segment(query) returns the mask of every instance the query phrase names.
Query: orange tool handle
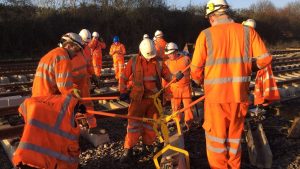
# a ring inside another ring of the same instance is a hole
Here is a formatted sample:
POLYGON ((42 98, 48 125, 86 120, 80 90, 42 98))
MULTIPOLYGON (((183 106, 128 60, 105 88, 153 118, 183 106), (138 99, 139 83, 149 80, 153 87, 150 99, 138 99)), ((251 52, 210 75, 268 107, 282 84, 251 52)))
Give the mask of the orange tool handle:
POLYGON ((153 119, 147 118, 138 117, 125 115, 121 115, 117 114, 104 112, 100 111, 95 111, 87 110, 87 114, 88 113, 96 115, 100 115, 109 117, 113 117, 120 118, 129 119, 141 121, 145 121, 145 120, 149 121, 153 121, 153 119))
POLYGON ((203 96, 194 101, 186 107, 183 108, 177 111, 175 111, 179 113, 183 112, 188 109, 195 105, 199 102, 205 99, 205 95, 203 95, 203 96))
POLYGON ((115 96, 111 96, 113 97, 84 97, 79 100, 84 101, 99 100, 110 100, 119 99, 119 97, 115 96))

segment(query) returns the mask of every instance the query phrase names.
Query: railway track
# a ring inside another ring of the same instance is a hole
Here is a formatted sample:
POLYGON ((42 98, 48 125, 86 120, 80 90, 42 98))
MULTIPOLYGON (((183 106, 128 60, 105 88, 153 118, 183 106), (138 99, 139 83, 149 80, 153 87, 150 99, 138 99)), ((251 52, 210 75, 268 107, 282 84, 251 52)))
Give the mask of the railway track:
MULTIPOLYGON (((279 89, 280 87, 282 98, 282 103, 291 101, 292 100, 298 100, 300 96, 300 54, 291 54, 291 52, 283 51, 274 52, 279 57, 275 57, 273 64, 273 70, 279 89)), ((1 65, 6 65, 11 62, 0 62, 1 81, 0 86, 0 98, 7 97, 19 96, 23 97, 31 94, 30 88, 32 84, 33 74, 36 72, 31 68, 35 69, 33 64, 29 62, 33 60, 29 60, 25 62, 27 66, 21 67, 19 70, 5 68, 1 65), (2 83, 5 78, 7 83, 2 83), (22 67, 22 71, 19 71, 22 67)), ((14 104, 16 105, 2 107, 0 106, 0 140, 14 137, 20 135, 22 131, 23 125, 18 122, 17 107, 18 109, 18 103, 14 104), (9 121, 9 118, 14 119, 9 121)), ((103 75, 101 79, 104 85, 99 88, 93 85, 93 92, 92 96, 118 96, 119 93, 116 87, 117 83, 114 79, 113 81, 114 75, 112 69, 103 69, 103 75)), ((116 100, 95 105, 97 110, 125 114, 129 105, 116 100)), ((16 61, 11 61, 16 68, 20 64, 16 61)), ((201 92, 197 92, 197 97, 201 96, 201 92)), ((253 85, 250 85, 250 90, 253 90, 253 85)), ((80 164, 87 164, 89 163, 84 161, 80 164)), ((111 66, 109 60, 107 66, 111 66)), ((105 123, 103 119, 98 119, 104 123, 105 123)), ((113 120, 108 118, 106 121, 113 120)), ((117 148, 121 149, 123 148, 119 147, 117 148)), ((37 64, 37 62, 33 63, 37 64)))

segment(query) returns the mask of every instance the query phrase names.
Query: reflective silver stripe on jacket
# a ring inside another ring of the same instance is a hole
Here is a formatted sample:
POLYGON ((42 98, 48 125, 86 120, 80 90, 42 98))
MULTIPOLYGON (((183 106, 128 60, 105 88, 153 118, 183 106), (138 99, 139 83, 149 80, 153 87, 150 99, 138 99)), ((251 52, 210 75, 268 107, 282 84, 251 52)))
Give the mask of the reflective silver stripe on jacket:
POLYGON ((251 63, 251 59, 250 59, 247 57, 239 58, 241 57, 231 57, 227 58, 221 58, 210 60, 207 61, 205 65, 207 66, 211 66, 221 64, 229 64, 244 63, 251 63))
POLYGON ((144 77, 143 80, 146 81, 154 81, 158 80, 158 77, 156 76, 146 76, 148 77, 144 77))
POLYGON ((38 146, 39 145, 29 144, 31 143, 20 142, 18 146, 18 148, 22 149, 29 150, 50 156, 57 159, 70 163, 76 163, 80 160, 77 158, 75 158, 67 156, 58 152, 54 151, 53 150, 38 146))
POLYGON ((222 78, 206 79, 204 80, 204 84, 207 85, 217 84, 232 83, 246 82, 250 82, 251 80, 251 76, 244 76, 242 77, 230 77, 222 78))
POLYGON ((67 95, 67 96, 63 104, 56 120, 55 126, 53 127, 58 128, 59 128, 63 120, 63 117, 64 119, 66 112, 67 114, 68 107, 71 101, 72 97, 71 95, 67 95))
POLYGON ((70 140, 74 140, 74 141, 78 140, 78 137, 75 135, 73 135, 62 130, 56 127, 49 126, 48 124, 44 123, 34 119, 31 119, 28 123, 33 126, 37 127, 46 131, 50 133, 52 133, 60 136, 70 140))
POLYGON ((244 30, 244 46, 245 44, 244 49, 244 57, 247 59, 245 60, 249 59, 249 55, 250 41, 250 28, 247 26, 243 26, 244 30))
POLYGON ((208 56, 206 57, 208 57, 208 61, 211 60, 215 59, 213 57, 213 45, 211 33, 209 29, 206 29, 203 31, 206 37, 206 41, 208 49, 207 48, 208 52, 208 56))
POLYGON ((57 85, 58 88, 65 87, 72 87, 73 86, 73 82, 72 81, 68 81, 66 82, 58 82, 57 85))
POLYGON ((255 58, 258 60, 263 59, 271 55, 269 53, 265 53, 255 58))
POLYGON ((60 62, 62 60, 70 60, 68 56, 57 56, 55 59, 55 63, 60 62))
POLYGON ((46 74, 42 72, 36 72, 35 77, 39 77, 48 81, 49 83, 54 84, 54 79, 51 78, 51 77, 46 74))
POLYGON ((57 79, 60 78, 72 78, 72 74, 70 73, 56 73, 55 76, 57 79))
POLYGON ((39 63, 38 66, 38 68, 42 68, 48 71, 48 72, 52 72, 54 68, 54 66, 46 64, 47 63, 39 63))

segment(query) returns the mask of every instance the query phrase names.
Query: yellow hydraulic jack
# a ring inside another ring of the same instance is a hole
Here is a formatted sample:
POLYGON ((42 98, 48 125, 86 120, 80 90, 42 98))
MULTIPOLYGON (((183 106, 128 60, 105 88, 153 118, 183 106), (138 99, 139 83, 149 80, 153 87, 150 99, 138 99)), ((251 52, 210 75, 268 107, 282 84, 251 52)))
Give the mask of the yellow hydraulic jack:
POLYGON ((185 156, 186 162, 186 168, 189 169, 190 167, 189 155, 188 151, 185 150, 171 145, 170 143, 169 136, 169 130, 167 126, 167 123, 172 120, 174 120, 176 124, 177 128, 177 134, 180 135, 182 134, 180 123, 178 118, 177 117, 180 113, 184 112, 187 109, 193 106, 204 99, 204 95, 190 104, 189 106, 174 112, 170 115, 166 115, 163 113, 163 109, 160 98, 159 97, 161 93, 164 89, 163 89, 151 97, 154 101, 154 103, 159 113, 159 119, 155 120, 153 119, 156 126, 153 126, 154 130, 156 133, 158 137, 160 142, 163 143, 164 141, 165 145, 164 148, 154 155, 153 160, 156 167, 157 169, 161 168, 158 162, 158 158, 163 155, 166 151, 171 150, 175 151, 176 152, 181 153, 185 156), (157 131, 158 126, 157 125, 159 125, 161 129, 161 133, 157 131))
MULTIPOLYGON (((138 117, 109 113, 97 111, 86 111, 89 113, 106 116, 130 119, 141 121, 151 123, 153 124, 153 129, 157 135, 161 143, 165 143, 165 144, 164 148, 154 155, 153 160, 156 167, 157 169, 161 168, 158 162, 158 158, 163 155, 163 154, 169 150, 172 150, 176 152, 181 153, 185 156, 186 162, 186 166, 185 168, 189 169, 190 167, 189 155, 188 151, 185 150, 171 145, 170 143, 169 136, 169 130, 167 126, 167 123, 172 120, 174 120, 176 124, 177 128, 177 134, 181 136, 182 133, 180 125, 179 120, 177 117, 180 113, 184 112, 187 109, 193 106, 204 99, 204 96, 203 96, 196 100, 192 102, 189 106, 174 112, 170 115, 166 115, 163 113, 163 109, 160 98, 159 97, 163 91, 173 83, 177 79, 173 79, 170 83, 154 95, 150 96, 153 100, 156 107, 159 113, 159 118, 157 119, 146 118, 138 117), (161 132, 158 131, 159 126, 161 132)), ((188 65, 182 72, 186 71, 189 67, 188 65)))

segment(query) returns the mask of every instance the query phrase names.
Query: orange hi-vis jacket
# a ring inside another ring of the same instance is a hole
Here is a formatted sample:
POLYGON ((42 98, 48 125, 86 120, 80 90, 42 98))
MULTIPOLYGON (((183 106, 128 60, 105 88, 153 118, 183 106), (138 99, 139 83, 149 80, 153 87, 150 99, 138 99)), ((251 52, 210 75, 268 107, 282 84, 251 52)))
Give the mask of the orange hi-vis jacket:
POLYGON ((139 55, 130 59, 126 65, 124 73, 121 74, 119 88, 120 86, 120 93, 126 93, 127 91, 127 83, 131 75, 132 75, 132 82, 133 82, 131 91, 130 96, 132 100, 140 101, 141 99, 154 94, 160 90, 161 88, 161 78, 163 78, 167 81, 171 81, 172 79, 172 75, 166 65, 161 61, 157 58, 154 58, 149 61, 148 61, 143 57, 139 55))
POLYGON ((116 79, 119 79, 120 75, 123 71, 124 67, 124 55, 126 54, 126 50, 124 45, 122 43, 118 42, 119 43, 113 43, 111 46, 109 54, 113 57, 113 64, 115 71, 115 75, 116 79))
POLYGON ((118 58, 123 58, 124 60, 124 55, 126 54, 126 50, 124 45, 122 43, 118 42, 119 43, 113 43, 111 46, 109 54, 113 57, 114 60, 118 58))
MULTIPOLYGON (((159 91, 161 87, 161 77, 168 81, 171 81, 172 76, 170 72, 164 63, 158 59, 154 58, 148 61, 142 56, 138 55, 131 58, 126 66, 124 73, 120 76, 120 93, 124 93, 128 91, 126 89, 128 81, 131 77, 133 85, 130 93, 131 101, 128 111, 128 116, 144 117, 157 119, 158 115, 158 111, 154 104, 153 99, 148 97, 159 91)), ((155 141, 156 135, 153 129, 153 124, 138 121, 129 119, 128 121, 127 132, 124 144, 124 148, 131 148, 136 145, 138 141, 140 136, 142 136, 143 144, 150 145, 155 141)))
POLYGON ((95 74, 93 67, 92 58, 92 50, 89 45, 86 45, 84 49, 83 50, 83 54, 87 64, 88 68, 88 72, 90 76, 95 74))
POLYGON ((250 28, 234 22, 232 20, 228 21, 224 20, 224 23, 213 26, 201 32, 196 42, 195 48, 191 65, 191 77, 200 84, 204 79, 204 88, 207 102, 216 103, 231 103, 248 102, 248 93, 251 76, 251 65, 252 58, 255 58, 258 68, 263 68, 270 64, 272 57, 268 52, 261 38, 253 28, 250 28), (202 74, 204 69, 204 75, 202 74))
POLYGON ((59 169, 75 169, 78 167, 80 150, 79 145, 80 130, 75 121, 75 107, 78 102, 79 101, 70 95, 54 95, 50 96, 32 97, 27 99, 20 105, 19 110, 24 119, 25 123, 22 137, 16 151, 13 156, 12 161, 15 167, 21 164, 37 168, 52 169, 56 168, 59 169))
POLYGON ((167 42, 162 38, 160 37, 156 39, 155 42, 155 47, 157 52, 157 56, 163 60, 164 61, 168 59, 167 55, 165 55, 165 48, 167 44, 167 42))
POLYGON ((65 95, 71 93, 73 90, 72 73, 72 67, 70 59, 67 51, 63 48, 57 47, 49 52, 44 56, 41 59, 36 70, 36 73, 33 81, 32 94, 33 97, 40 96, 46 96, 58 94, 62 94, 65 95))
MULTIPOLYGON (((72 72, 74 87, 80 90, 81 97, 90 97, 90 80, 88 70, 88 64, 85 59, 81 52, 77 56, 72 59, 72 72)), ((96 122, 96 118, 92 115, 88 113, 85 115, 89 124, 90 128, 93 128, 97 126, 96 122)), ((82 102, 86 107, 89 110, 94 110, 94 106, 92 101, 82 101, 82 102)))
MULTIPOLYGON (((187 107, 192 101, 191 95, 190 78, 190 70, 186 70, 188 71, 183 72, 184 76, 181 80, 175 83, 171 84, 171 88, 170 86, 172 97, 171 102, 173 111, 179 110, 181 107, 181 102, 183 102, 184 107, 187 107)), ((190 66, 190 58, 187 56, 182 55, 178 55, 174 60, 169 59, 165 62, 170 71, 173 75, 174 76, 180 71, 184 70, 189 64, 190 66)), ((187 122, 193 119, 193 113, 191 107, 184 112, 184 118, 185 122, 187 122)))
POLYGON ((263 69, 259 70, 257 73, 255 82, 254 99, 254 105, 262 104, 266 101, 270 102, 278 100, 280 100, 280 95, 279 91, 277 87, 276 80, 273 75, 272 68, 272 67, 273 66, 269 65, 263 69))
POLYGON ((102 49, 105 49, 106 48, 106 44, 104 42, 100 42, 100 41, 96 39, 92 39, 92 40, 89 44, 89 45, 92 50, 92 60, 94 71, 96 76, 100 76, 101 75, 102 61, 102 49))
MULTIPOLYGON (((180 71, 184 70, 190 63, 191 62, 189 57, 188 56, 180 55, 178 57, 173 60, 168 59, 168 60, 165 61, 165 63, 169 69, 170 71, 173 75, 174 76, 180 71)), ((184 76, 181 80, 177 82, 172 84, 171 86, 181 87, 185 86, 189 86, 190 84, 190 70, 183 72, 184 76)))

